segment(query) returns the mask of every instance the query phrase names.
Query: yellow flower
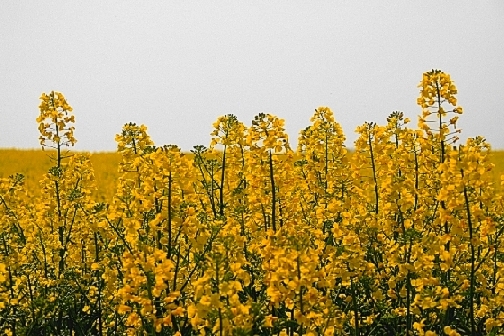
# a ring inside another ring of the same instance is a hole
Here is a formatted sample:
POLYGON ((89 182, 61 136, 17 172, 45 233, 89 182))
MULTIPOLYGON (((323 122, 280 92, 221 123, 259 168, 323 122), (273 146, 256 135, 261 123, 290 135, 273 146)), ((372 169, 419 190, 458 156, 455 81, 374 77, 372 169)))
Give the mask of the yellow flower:
POLYGON ((6 280, 6 275, 5 277, 6 272, 6 268, 5 264, 1 263, 0 264, 0 282, 2 282, 6 280))
POLYGON ((125 314, 127 312, 131 311, 131 307, 130 307, 126 305, 122 304, 117 308, 117 312, 120 314, 125 314))

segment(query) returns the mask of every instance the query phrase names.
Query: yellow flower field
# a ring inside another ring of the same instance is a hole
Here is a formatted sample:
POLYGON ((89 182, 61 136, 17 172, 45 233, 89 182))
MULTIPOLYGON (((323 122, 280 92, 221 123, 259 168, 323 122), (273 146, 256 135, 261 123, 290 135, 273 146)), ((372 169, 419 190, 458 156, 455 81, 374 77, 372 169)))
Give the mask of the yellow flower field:
MULTIPOLYGON (((25 187, 29 190, 36 196, 40 196, 40 183, 41 178, 49 169, 52 165, 51 157, 55 155, 53 151, 9 149, 0 149, 0 178, 5 178, 16 173, 22 173, 25 177, 25 187)), ((115 184, 118 177, 117 167, 121 159, 121 155, 113 152, 100 152, 92 154, 90 158, 94 171, 97 186, 97 190, 94 194, 98 200, 103 202, 111 200, 115 192, 115 184)))
MULTIPOLYGON (((51 166, 50 151, 0 148, 0 178, 5 178, 16 173, 22 173, 25 177, 25 187, 36 195, 40 196, 40 188, 39 181, 41 176, 46 173, 51 166)), ((118 171, 118 165, 121 160, 121 154, 114 152, 96 152, 91 154, 90 160, 93 166, 97 186, 97 190, 94 193, 99 201, 106 202, 111 201, 115 193, 115 184, 119 176, 118 171)), ((501 175, 504 174, 504 150, 492 150, 489 156, 491 161, 495 166, 492 172, 494 187, 499 190, 500 188, 501 175)), ((353 152, 349 148, 349 158, 353 152)), ((188 157, 192 157, 192 153, 186 153, 188 157)))
POLYGON ((214 124, 209 147, 197 146, 186 155, 176 146, 155 146, 148 135, 146 126, 127 123, 117 135, 118 153, 85 154, 71 152, 75 119, 72 108, 61 93, 42 94, 38 124, 45 151, 0 150, 0 330, 7 335, 452 335, 500 335, 504 324, 504 212, 500 176, 504 168, 504 152, 492 152, 483 137, 472 138, 459 145, 456 123, 463 110, 457 103, 457 88, 448 74, 435 70, 423 74, 418 101, 421 111, 416 127, 402 112, 392 112, 383 124, 365 123, 357 128, 359 137, 351 154, 344 146, 345 135, 329 107, 317 107, 308 127, 300 132, 297 150, 290 147, 283 120, 271 114, 259 113, 248 127, 233 115, 220 116, 214 124))

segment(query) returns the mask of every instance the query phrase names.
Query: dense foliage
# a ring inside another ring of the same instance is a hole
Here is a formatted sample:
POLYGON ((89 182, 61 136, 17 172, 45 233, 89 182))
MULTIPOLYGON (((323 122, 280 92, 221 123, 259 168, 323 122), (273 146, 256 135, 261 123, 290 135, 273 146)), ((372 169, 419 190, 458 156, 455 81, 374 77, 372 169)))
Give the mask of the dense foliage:
POLYGON ((437 70, 423 74, 418 102, 422 109, 417 128, 410 128, 402 112, 392 112, 384 126, 367 122, 357 128, 356 152, 350 156, 344 145, 345 135, 328 107, 316 108, 309 127, 301 131, 296 154, 290 147, 282 118, 260 112, 248 128, 233 115, 221 116, 213 125, 211 146, 195 146, 191 156, 183 154, 176 145, 155 147, 143 125, 126 124, 116 139, 122 159, 113 202, 99 202, 92 196, 96 187, 89 155, 68 153, 66 147, 75 144, 72 109, 61 93, 42 94, 38 120, 41 145, 54 148, 54 164, 40 181, 41 195, 36 196, 24 187, 24 177, 19 174, 0 180, 0 329, 8 335, 197 335, 495 335, 504 323, 504 247, 502 243, 504 216, 502 196, 494 188, 488 145, 482 137, 470 139, 463 145, 458 145, 456 122, 463 109, 457 105, 456 88, 449 75, 437 70))

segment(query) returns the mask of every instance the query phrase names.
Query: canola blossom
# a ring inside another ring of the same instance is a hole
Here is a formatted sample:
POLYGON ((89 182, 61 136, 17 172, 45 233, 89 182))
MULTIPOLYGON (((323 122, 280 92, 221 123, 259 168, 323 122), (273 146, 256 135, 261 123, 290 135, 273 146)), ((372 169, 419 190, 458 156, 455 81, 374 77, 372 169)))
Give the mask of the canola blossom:
POLYGON ((290 147, 283 120, 267 112, 258 114, 248 127, 233 115, 220 116, 213 125, 210 147, 196 145, 188 156, 175 145, 156 146, 147 133, 147 126, 127 123, 116 137, 120 160, 110 199, 98 196, 92 160, 89 154, 73 153, 67 149, 75 144, 73 110, 61 93, 42 94, 38 121, 42 148, 52 149, 52 167, 41 177, 38 194, 27 188, 22 173, 0 179, 0 331, 7 335, 467 335, 498 335, 504 324, 504 205, 500 188, 495 185, 490 145, 480 136, 459 145, 457 121, 463 110, 457 103, 457 88, 448 74, 435 70, 423 74, 417 103, 422 109, 415 128, 400 110, 391 113, 383 125, 368 121, 358 127, 354 153, 344 147, 345 136, 330 107, 317 107, 308 127, 301 131, 296 151, 290 147))

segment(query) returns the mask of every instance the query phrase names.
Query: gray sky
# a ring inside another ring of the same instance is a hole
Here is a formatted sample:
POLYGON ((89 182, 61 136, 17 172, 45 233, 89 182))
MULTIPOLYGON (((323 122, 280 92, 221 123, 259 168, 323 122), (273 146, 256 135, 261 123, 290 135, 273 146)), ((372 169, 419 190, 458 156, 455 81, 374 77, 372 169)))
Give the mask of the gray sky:
POLYGON ((186 152, 199 143, 208 146, 213 122, 221 115, 232 113, 247 125, 258 112, 268 112, 284 118, 292 147, 297 144, 298 132, 307 126, 315 108, 326 105, 332 108, 347 137, 347 146, 352 147, 357 126, 366 121, 386 122, 386 117, 394 110, 403 110, 415 126, 420 109, 416 104, 422 73, 435 68, 450 73, 459 90, 459 103, 465 110, 458 125, 463 131, 464 138, 483 134, 495 148, 504 148, 504 0, 342 1, 83 1, 3 1, 0 9, 0 147, 38 148, 37 116, 40 93, 53 90, 62 92, 75 111, 77 150, 115 150, 114 136, 126 122, 144 123, 156 145, 177 144, 186 152))

